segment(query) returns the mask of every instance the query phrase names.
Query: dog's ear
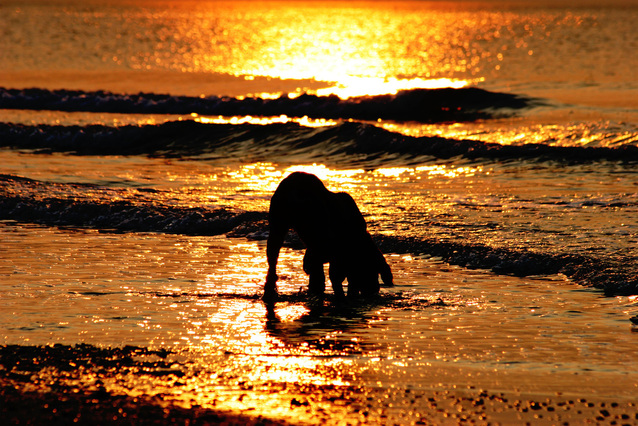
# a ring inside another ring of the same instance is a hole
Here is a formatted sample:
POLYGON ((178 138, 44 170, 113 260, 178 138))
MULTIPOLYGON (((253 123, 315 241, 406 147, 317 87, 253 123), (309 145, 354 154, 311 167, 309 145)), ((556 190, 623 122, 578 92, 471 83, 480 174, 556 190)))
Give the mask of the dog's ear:
POLYGON ((389 266, 385 260, 385 258, 380 266, 380 272, 379 272, 382 280, 385 286, 392 286, 394 285, 393 280, 393 275, 389 266))
POLYGON ((381 271, 381 281, 382 279, 384 285, 388 287, 392 287, 394 284, 392 273, 389 266, 386 263, 385 267, 381 271))

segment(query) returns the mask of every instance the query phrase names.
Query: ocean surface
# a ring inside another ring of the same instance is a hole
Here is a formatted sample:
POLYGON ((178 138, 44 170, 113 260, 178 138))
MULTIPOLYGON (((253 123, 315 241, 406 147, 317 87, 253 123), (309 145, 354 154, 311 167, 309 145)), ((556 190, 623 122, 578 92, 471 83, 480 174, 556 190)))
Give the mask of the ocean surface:
MULTIPOLYGON (((264 395, 238 398, 237 389, 247 383, 302 383, 387 389, 480 386, 507 391, 564 392, 570 387, 589 394, 630 400, 638 395, 638 333, 630 320, 638 315, 638 5, 637 1, 609 2, 281 2, 10 0, 0 3, 0 163, 0 345, 87 344, 108 347, 130 345, 175 351, 190 381, 175 394, 172 383, 112 385, 111 392, 151 392, 154 386, 178 398, 189 396, 203 405, 212 392, 223 409, 242 411, 264 395), (394 270, 396 287, 383 289, 379 300, 341 311, 328 300, 318 313, 303 302, 306 279, 301 267, 302 246, 292 237, 281 257, 280 303, 269 313, 259 299, 266 273, 265 245, 269 199, 280 180, 297 169, 317 174, 331 190, 351 193, 365 216, 369 230, 394 270), (193 363, 207 373, 207 386, 197 381, 193 363)), ((282 418, 292 415, 265 404, 261 414, 282 418)), ((324 409, 333 414, 345 408, 333 404, 324 409)))

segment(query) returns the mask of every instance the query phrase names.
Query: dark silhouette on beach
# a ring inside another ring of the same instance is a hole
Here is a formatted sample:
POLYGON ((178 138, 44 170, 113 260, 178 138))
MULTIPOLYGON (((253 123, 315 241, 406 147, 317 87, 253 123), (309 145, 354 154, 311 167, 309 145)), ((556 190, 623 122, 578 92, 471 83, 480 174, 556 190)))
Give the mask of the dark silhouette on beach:
POLYGON ((343 281, 348 278, 348 297, 352 299, 362 296, 364 297, 378 294, 380 287, 378 278, 380 274, 385 285, 391 286, 393 282, 392 273, 383 255, 379 250, 366 229, 366 222, 351 196, 342 192, 334 193, 325 188, 324 184, 314 175, 295 171, 280 183, 271 200, 269 215, 270 232, 267 244, 268 272, 264 290, 263 300, 268 303, 274 302, 277 298, 276 284, 277 280, 276 267, 280 250, 289 230, 293 229, 304 243, 306 247, 303 263, 303 269, 309 276, 309 293, 314 297, 323 297, 325 289, 325 276, 323 268, 324 263, 329 263, 329 277, 337 300, 344 300, 343 281))

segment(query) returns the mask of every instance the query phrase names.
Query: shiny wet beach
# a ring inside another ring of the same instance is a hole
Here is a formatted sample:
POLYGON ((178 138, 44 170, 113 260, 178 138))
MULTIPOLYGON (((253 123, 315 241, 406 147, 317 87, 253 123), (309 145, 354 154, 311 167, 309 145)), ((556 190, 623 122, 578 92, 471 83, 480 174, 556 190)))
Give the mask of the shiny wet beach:
MULTIPOLYGON (((413 402, 412 409, 393 412, 386 397, 404 405, 409 393, 433 395, 446 404, 451 394, 476 397, 485 389, 492 395, 542 395, 553 398, 609 398, 626 407, 636 394, 638 378, 632 364, 637 342, 627 319, 638 306, 635 297, 602 298, 600 294, 566 282, 561 277, 515 278, 450 266, 432 258, 404 255, 387 256, 395 274, 396 287, 383 290, 379 301, 339 309, 328 301, 322 306, 308 305, 299 289, 305 288, 300 251, 285 248, 280 263, 282 300, 270 314, 259 299, 266 264, 264 243, 218 237, 191 237, 156 234, 112 234, 93 231, 70 231, 6 223, 1 226, 4 248, 0 257, 3 289, 2 344, 43 345, 80 343, 105 347, 129 345, 169 351, 160 375, 118 374, 98 377, 107 391, 114 395, 145 396, 161 394, 166 401, 311 423, 318 412, 332 421, 343 416, 354 423, 382 415, 415 421, 431 412, 427 402, 413 402), (341 398, 322 400, 308 391, 321 388, 367 401, 367 410, 340 404, 341 398)), ((97 379, 67 376, 54 368, 40 378, 63 382, 82 389, 97 379)))
POLYGON ((631 424, 638 422, 637 321, 638 221, 637 161, 636 6, 629 0, 566 2, 231 2, 155 0, 7 0, 0 5, 0 87, 0 416, 10 423, 181 424, 631 424), (344 306, 334 303, 331 293, 323 303, 309 303, 298 240, 290 239, 279 261, 281 300, 270 310, 260 300, 266 270, 267 203, 280 180, 297 169, 314 173, 333 191, 347 191, 355 199, 394 272, 396 287, 383 289, 378 299, 344 306))

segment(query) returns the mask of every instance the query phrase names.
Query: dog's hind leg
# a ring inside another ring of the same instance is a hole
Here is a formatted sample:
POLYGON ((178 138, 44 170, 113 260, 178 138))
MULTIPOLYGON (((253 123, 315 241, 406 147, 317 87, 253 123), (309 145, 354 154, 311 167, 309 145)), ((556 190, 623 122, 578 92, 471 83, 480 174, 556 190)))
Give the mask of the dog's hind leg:
POLYGON ((307 249, 303 259, 303 268, 305 273, 309 275, 309 293, 316 296, 323 296, 325 291, 325 276, 323 268, 323 260, 315 254, 311 249, 307 249))
MULTIPOLYGON (((345 300, 345 294, 343 288, 343 282, 346 278, 346 274, 344 268, 340 267, 337 262, 331 262, 329 268, 329 276, 333 290, 335 295, 338 300, 345 300)), ((350 295, 350 287, 348 292, 350 295)))

